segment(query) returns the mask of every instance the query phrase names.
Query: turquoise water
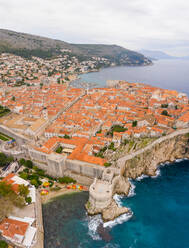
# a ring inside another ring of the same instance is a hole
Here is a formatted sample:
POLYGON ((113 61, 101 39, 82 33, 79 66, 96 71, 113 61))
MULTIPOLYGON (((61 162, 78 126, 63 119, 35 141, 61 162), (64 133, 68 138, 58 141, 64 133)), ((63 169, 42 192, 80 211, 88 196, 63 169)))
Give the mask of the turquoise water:
POLYGON ((121 204, 130 207, 133 213, 132 217, 123 216, 114 222, 109 224, 107 228, 102 228, 100 233, 97 227, 101 222, 100 216, 87 218, 84 206, 89 194, 85 192, 77 194, 64 196, 55 201, 45 205, 43 207, 45 234, 45 248, 74 248, 78 247, 83 248, 100 248, 104 247, 109 248, 175 248, 189 248, 189 161, 183 161, 167 165, 161 168, 160 176, 153 178, 145 178, 140 181, 133 181, 135 187, 134 192, 130 198, 121 198, 121 204))
POLYGON ((131 82, 138 82, 150 84, 150 85, 159 87, 164 88, 177 90, 180 92, 186 92, 189 96, 189 60, 159 60, 154 62, 153 66, 142 66, 136 67, 126 66, 114 67, 103 69, 98 72, 94 72, 80 75, 81 79, 74 81, 74 85, 78 86, 78 83, 83 82, 95 83, 97 87, 102 87, 106 86, 106 80, 125 80, 131 82))
MULTIPOLYGON (((189 161, 182 161, 182 162, 171 164, 161 168, 161 175, 155 178, 145 178, 140 181, 133 181, 134 193, 128 198, 117 198, 120 204, 131 208, 133 213, 132 216, 123 215, 115 221, 103 228, 100 216, 91 217, 87 217, 84 205, 88 199, 88 193, 84 192, 78 194, 68 195, 59 198, 55 201, 43 206, 43 214, 45 234, 45 248, 189 248, 189 161)), ((155 62, 153 66, 139 67, 117 67, 104 69, 99 72, 86 74, 82 75, 80 80, 75 81, 74 85, 84 81, 92 83, 96 82, 98 87, 104 87, 108 79, 124 80, 132 82, 141 82, 164 88, 173 89, 183 92, 189 93, 189 61, 183 60, 161 60, 155 62)))

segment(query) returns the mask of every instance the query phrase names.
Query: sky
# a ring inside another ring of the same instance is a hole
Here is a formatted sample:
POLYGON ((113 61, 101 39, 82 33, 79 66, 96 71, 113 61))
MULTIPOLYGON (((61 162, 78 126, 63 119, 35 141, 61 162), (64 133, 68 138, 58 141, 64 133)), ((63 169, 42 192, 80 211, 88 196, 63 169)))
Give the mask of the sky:
POLYGON ((26 0, 0 0, 0 28, 39 35, 52 38, 58 39, 72 43, 92 43, 115 44, 120 45, 126 48, 134 50, 146 49, 151 50, 158 50, 166 52, 171 55, 182 56, 189 55, 189 1, 185 0, 26 0))

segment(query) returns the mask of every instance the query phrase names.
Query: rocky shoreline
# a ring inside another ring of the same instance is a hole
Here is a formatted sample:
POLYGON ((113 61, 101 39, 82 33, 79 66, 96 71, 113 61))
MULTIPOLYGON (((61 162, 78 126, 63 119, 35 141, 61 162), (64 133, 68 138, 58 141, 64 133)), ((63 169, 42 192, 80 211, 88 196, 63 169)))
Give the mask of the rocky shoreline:
POLYGON ((187 129, 179 130, 169 135, 160 138, 152 143, 146 147, 132 154, 130 154, 122 158, 117 161, 117 169, 110 169, 112 168, 105 169, 103 175, 101 179, 95 179, 93 183, 90 187, 89 193, 89 200, 85 206, 89 215, 101 214, 104 222, 108 221, 113 220, 121 215, 129 212, 130 210, 128 208, 119 206, 112 197, 116 194, 122 194, 128 196, 131 186, 128 178, 135 179, 143 175, 151 176, 155 176, 158 168, 160 164, 168 162, 173 162, 178 159, 189 158, 189 128, 187 129))

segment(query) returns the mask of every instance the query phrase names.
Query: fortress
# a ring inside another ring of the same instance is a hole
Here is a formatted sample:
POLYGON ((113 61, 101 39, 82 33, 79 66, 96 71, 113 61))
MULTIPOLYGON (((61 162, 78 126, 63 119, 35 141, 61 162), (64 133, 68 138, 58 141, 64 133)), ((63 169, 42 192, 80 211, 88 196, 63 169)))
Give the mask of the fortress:
POLYGON ((100 179, 95 178, 93 182, 90 187, 89 194, 89 200, 86 206, 88 213, 92 215, 101 213, 104 220, 106 221, 115 219, 117 216, 130 211, 126 208, 117 206, 113 198, 115 193, 121 194, 128 195, 130 186, 129 178, 134 179, 144 174, 151 176, 155 176, 158 165, 162 163, 175 161, 177 159, 189 158, 189 128, 185 129, 179 130, 169 135, 160 138, 156 140, 145 148, 121 158, 117 162, 117 169, 111 168, 105 169, 102 175, 102 178, 100 179))

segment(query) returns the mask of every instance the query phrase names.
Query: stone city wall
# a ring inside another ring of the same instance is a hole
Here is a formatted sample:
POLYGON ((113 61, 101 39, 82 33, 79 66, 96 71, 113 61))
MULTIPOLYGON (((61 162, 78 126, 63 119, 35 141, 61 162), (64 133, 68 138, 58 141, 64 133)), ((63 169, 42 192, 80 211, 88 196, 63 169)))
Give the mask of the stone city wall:
POLYGON ((28 143, 30 140, 22 135, 14 132, 14 131, 2 125, 0 125, 0 132, 4 133, 6 135, 11 137, 15 139, 20 146, 28 143))

